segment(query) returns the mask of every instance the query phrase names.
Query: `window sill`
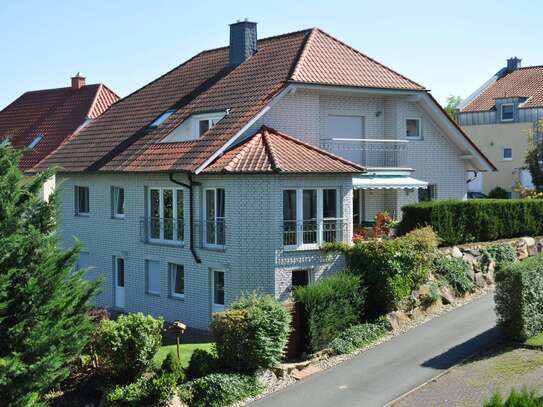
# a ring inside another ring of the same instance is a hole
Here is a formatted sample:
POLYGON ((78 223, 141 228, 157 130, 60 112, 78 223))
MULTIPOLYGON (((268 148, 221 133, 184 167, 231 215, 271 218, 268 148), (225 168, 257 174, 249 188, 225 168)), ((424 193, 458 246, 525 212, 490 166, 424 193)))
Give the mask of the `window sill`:
POLYGON ((112 215, 112 217, 110 218, 117 220, 124 220, 125 218, 125 216, 123 215, 112 215))
POLYGON ((184 302, 185 300, 185 296, 171 294, 170 293, 169 298, 176 301, 184 302))
POLYGON ((502 161, 513 161, 513 159, 511 158, 502 158, 502 161))
POLYGON ((413 141, 422 141, 423 139, 423 137, 422 136, 416 137, 410 137, 406 136, 404 137, 406 140, 413 141))
POLYGON ((283 250, 286 252, 308 251, 312 251, 321 250, 321 246, 318 244, 309 244, 311 245, 291 246, 283 246, 283 250))
POLYGON ((156 293, 147 291, 146 294, 153 297, 161 297, 161 294, 160 293, 156 293))
POLYGON ((185 245, 184 241, 174 241, 154 240, 148 240, 143 243, 150 245, 157 246, 166 246, 179 248, 183 248, 185 245))
POLYGON ((224 245, 212 245, 204 244, 202 248, 202 249, 211 251, 220 252, 225 252, 226 250, 226 246, 224 245))
POLYGON ((86 218, 90 217, 90 213, 76 213, 75 216, 77 217, 81 217, 86 218))

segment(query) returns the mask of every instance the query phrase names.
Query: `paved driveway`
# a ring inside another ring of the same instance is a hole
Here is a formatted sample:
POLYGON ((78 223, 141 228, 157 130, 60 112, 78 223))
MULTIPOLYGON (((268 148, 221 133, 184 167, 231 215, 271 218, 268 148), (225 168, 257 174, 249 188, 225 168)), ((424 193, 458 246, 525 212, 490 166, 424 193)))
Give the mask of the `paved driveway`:
POLYGON ((351 406, 382 406, 432 378, 476 352, 483 349, 499 338, 500 334, 495 325, 494 303, 492 294, 488 294, 462 307, 461 307, 363 353, 359 356, 304 380, 251 404, 255 407, 320 406, 334 407, 351 406))

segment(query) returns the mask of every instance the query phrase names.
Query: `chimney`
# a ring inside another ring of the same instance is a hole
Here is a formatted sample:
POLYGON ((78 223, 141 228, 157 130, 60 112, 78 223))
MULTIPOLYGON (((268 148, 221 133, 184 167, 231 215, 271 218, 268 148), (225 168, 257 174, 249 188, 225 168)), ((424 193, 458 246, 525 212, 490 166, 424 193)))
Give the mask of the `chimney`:
POLYGON ((78 90, 85 86, 85 78, 79 71, 75 76, 71 78, 71 88, 74 90, 78 90))
POLYGON ((521 62, 522 60, 518 58, 516 56, 508 59, 507 60, 507 70, 510 72, 515 70, 521 67, 521 62))
POLYGON ((246 19, 242 21, 238 20, 236 23, 230 24, 230 42, 229 53, 230 65, 237 66, 242 63, 256 52, 257 42, 257 28, 256 30, 257 23, 251 22, 246 19))

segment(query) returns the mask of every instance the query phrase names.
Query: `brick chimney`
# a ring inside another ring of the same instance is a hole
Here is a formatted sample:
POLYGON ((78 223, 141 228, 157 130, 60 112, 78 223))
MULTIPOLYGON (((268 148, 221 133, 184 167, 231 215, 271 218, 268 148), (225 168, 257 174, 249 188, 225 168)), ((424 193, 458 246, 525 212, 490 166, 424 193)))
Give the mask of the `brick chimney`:
POLYGON ((230 65, 234 66, 238 66, 255 53, 257 49, 257 23, 248 21, 246 18, 244 21, 238 20, 236 23, 230 24, 230 42, 229 53, 230 65))
POLYGON ((85 78, 79 71, 75 76, 71 78, 71 88, 74 90, 78 90, 85 86, 85 78))
POLYGON ((521 67, 521 62, 522 60, 520 59, 515 56, 516 57, 514 57, 507 59, 507 70, 509 71, 513 71, 521 67))

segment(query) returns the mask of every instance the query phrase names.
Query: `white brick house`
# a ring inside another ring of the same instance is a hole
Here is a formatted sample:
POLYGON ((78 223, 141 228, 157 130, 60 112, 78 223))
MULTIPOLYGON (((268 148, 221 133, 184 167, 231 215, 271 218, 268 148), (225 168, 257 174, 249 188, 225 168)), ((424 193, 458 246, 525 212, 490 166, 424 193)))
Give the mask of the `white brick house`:
POLYGON ((212 313, 225 307, 244 291, 260 290, 284 300, 294 284, 305 284, 344 268, 343 257, 318 250, 323 241, 351 241, 354 225, 370 221, 378 211, 386 210, 400 217, 402 205, 420 199, 465 198, 467 169, 492 170, 493 166, 449 118, 425 89, 319 30, 312 29, 256 41, 256 23, 242 22, 231 25, 231 46, 203 52, 112 106, 106 113, 50 156, 43 165, 58 165, 61 182, 61 244, 72 245, 76 236, 84 245, 79 267, 90 267, 89 278, 104 278, 103 291, 97 299, 97 305, 164 316, 167 320, 180 319, 195 327, 207 328, 212 313))

